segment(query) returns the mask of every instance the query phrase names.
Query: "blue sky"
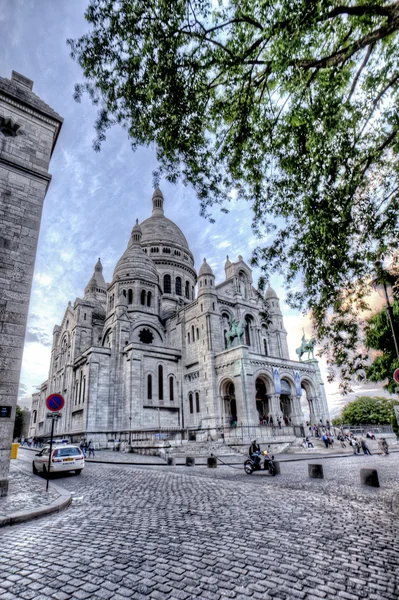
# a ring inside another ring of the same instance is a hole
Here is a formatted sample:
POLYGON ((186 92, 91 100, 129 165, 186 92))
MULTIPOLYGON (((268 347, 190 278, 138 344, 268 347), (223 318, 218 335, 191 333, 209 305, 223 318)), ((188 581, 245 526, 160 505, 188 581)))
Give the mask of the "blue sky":
MULTIPOLYGON (((64 118, 64 124, 49 168, 53 178, 45 201, 35 269, 20 386, 20 405, 28 406, 31 392, 47 378, 53 327, 61 322, 68 301, 83 296, 83 291, 91 276, 97 259, 101 257, 106 281, 110 281, 115 264, 124 251, 136 218, 141 222, 151 214, 152 172, 156 166, 154 148, 141 148, 133 154, 123 129, 115 128, 109 133, 100 153, 95 153, 92 148, 96 110, 86 98, 78 105, 73 99, 74 84, 82 80, 80 69, 70 58, 66 39, 78 37, 89 29, 84 17, 87 0, 0 0, 0 75, 9 78, 13 69, 35 81, 33 91, 37 94, 64 118)), ((251 211, 249 205, 232 202, 228 216, 215 210, 216 224, 210 224, 199 216, 199 204, 192 190, 183 186, 161 182, 167 216, 178 224, 187 238, 198 270, 204 256, 213 268, 218 282, 223 279, 226 254, 234 261, 240 253, 248 261, 257 241, 251 233, 251 211)), ((302 327, 310 337, 311 331, 308 319, 290 310, 283 300, 282 280, 273 277, 271 284, 280 296, 288 336, 291 358, 295 358, 295 348, 300 345, 302 327)), ((335 409, 348 399, 342 400, 335 384, 325 384, 330 408, 335 409)), ((375 385, 355 389, 356 393, 382 394, 375 385)), ((254 271, 254 284, 260 274, 254 271)))

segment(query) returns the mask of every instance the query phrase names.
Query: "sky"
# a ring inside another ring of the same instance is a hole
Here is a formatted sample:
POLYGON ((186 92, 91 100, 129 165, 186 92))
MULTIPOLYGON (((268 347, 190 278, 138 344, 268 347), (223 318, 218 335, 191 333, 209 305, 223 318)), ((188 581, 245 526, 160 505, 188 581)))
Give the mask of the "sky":
MULTIPOLYGON (((50 165, 52 180, 44 204, 30 305, 19 392, 19 405, 29 408, 32 394, 47 379, 54 325, 61 323, 68 302, 82 296, 98 258, 103 262, 105 281, 111 281, 114 266, 126 248, 136 217, 140 222, 151 215, 152 173, 157 166, 154 148, 140 148, 133 154, 124 130, 116 127, 111 130, 99 154, 92 149, 96 109, 86 97, 78 104, 73 99, 74 85, 83 80, 80 68, 70 57, 66 39, 79 37, 89 29, 83 14, 89 0, 0 0, 0 76, 10 78, 13 69, 34 81, 33 91, 65 119, 50 165)), ((228 215, 216 210, 212 216, 217 220, 213 225, 199 216, 199 203, 193 190, 180 184, 174 185, 162 180, 160 186, 164 195, 165 214, 183 230, 194 256, 197 270, 205 256, 213 269, 218 283, 224 279, 224 264, 227 254, 234 262, 240 253, 247 262, 258 242, 251 232, 252 213, 248 204, 232 201, 228 215)), ((284 301, 283 281, 276 276, 269 281, 280 297, 291 358, 296 359, 295 349, 300 345, 303 328, 307 337, 311 336, 310 320, 290 309, 284 301)), ((357 395, 384 395, 380 385, 354 386, 354 394, 342 398, 337 383, 327 384, 325 363, 320 361, 331 415, 336 415, 344 404, 357 395)), ((253 276, 255 287, 260 273, 254 269, 253 276)))

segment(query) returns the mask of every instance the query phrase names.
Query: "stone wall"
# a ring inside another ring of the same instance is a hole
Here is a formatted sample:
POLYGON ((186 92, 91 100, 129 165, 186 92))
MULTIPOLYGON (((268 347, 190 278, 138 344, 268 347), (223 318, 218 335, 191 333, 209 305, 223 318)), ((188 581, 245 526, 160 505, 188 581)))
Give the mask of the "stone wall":
POLYGON ((51 178, 48 172, 49 163, 62 122, 61 118, 32 92, 33 82, 13 71, 11 80, 0 78, 0 407, 4 407, 4 417, 0 417, 0 495, 7 495, 10 450, 14 421, 29 302, 43 203, 51 178))

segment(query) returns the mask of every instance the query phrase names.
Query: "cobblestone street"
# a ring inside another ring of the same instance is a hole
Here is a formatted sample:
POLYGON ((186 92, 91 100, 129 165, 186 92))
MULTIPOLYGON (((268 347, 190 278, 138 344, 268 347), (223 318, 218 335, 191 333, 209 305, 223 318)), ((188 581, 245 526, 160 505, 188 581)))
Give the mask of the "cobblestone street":
MULTIPOLYGON (((358 457, 328 460, 325 469, 330 479, 316 481, 307 479, 305 463, 282 463, 282 477, 272 478, 265 474, 245 475, 242 470, 224 467, 216 469, 173 467, 144 467, 88 463, 81 476, 66 475, 55 482, 73 493, 74 500, 70 508, 58 514, 0 530, 0 600, 101 600, 164 600, 198 598, 213 600, 258 598, 284 600, 296 599, 393 600, 398 598, 399 555, 398 516, 387 509, 389 496, 396 485, 399 453, 385 457, 358 457), (367 465, 378 467, 382 486, 380 490, 360 488, 358 481, 359 468, 367 465)), ((19 462, 30 469, 31 453, 24 451, 19 462)))

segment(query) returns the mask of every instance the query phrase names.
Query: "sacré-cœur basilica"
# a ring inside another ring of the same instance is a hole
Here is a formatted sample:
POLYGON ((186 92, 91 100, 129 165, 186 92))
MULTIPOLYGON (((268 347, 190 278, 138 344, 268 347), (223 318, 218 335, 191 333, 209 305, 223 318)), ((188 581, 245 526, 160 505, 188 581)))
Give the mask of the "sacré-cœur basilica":
POLYGON ((304 421, 300 399, 306 395, 312 424, 330 418, 324 388, 316 359, 303 362, 291 360, 288 353, 287 336, 277 295, 269 285, 263 298, 253 286, 251 270, 240 255, 237 261, 225 260, 225 281, 217 283, 211 268, 204 259, 197 273, 188 243, 181 229, 164 215, 164 197, 158 188, 152 196, 152 215, 140 224, 136 221, 124 253, 116 264, 111 283, 105 283, 99 259, 82 297, 68 304, 61 325, 54 328, 49 378, 33 396, 30 436, 47 437, 50 427, 45 401, 49 393, 59 393, 65 398, 65 406, 56 425, 56 434, 75 442, 86 437, 102 447, 129 432, 170 428, 209 429, 236 424, 258 425, 261 420, 278 424, 301 425, 304 421), (265 306, 269 315, 268 324, 264 322, 265 306))

